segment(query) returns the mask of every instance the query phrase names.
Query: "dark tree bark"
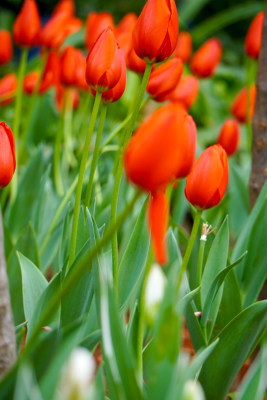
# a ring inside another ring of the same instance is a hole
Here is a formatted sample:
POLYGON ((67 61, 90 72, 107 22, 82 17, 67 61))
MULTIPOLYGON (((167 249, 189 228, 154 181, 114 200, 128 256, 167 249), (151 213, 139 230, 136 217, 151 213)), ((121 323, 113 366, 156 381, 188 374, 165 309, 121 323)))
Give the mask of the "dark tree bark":
POLYGON ((0 211, 0 380, 14 363, 16 355, 16 345, 14 327, 13 317, 11 308, 9 290, 8 282, 6 270, 6 266, 4 250, 2 222, 2 216, 0 211))
POLYGON ((256 98, 256 102, 254 116, 252 122, 253 139, 252 142, 252 166, 249 186, 250 202, 252 208, 256 201, 262 187, 267 179, 267 5, 266 5, 261 44, 260 56, 259 57, 258 72, 256 82, 257 93, 256 98))

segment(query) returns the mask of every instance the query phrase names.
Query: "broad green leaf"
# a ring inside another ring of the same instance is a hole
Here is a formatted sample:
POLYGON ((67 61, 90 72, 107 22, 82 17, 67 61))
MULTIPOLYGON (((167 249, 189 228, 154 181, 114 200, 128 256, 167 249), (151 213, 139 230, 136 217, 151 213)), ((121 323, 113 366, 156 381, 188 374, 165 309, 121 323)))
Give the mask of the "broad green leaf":
POLYGON ((212 353, 203 365, 199 378, 199 380, 206 394, 206 400, 224 400, 237 373, 245 361, 251 351, 257 343, 266 326, 267 318, 267 301, 262 301, 252 305, 244 310, 227 325, 218 336, 219 342, 212 353))
POLYGON ((138 302, 136 301, 132 310, 130 314, 130 319, 127 328, 127 342, 132 346, 133 354, 137 354, 137 342, 138 344, 137 336, 139 319, 140 313, 139 314, 138 302))
POLYGON ((194 315, 194 311, 198 311, 193 308, 192 302, 186 304, 184 312, 186 323, 194 349, 197 351, 207 346, 206 345, 206 344, 198 318, 194 315))

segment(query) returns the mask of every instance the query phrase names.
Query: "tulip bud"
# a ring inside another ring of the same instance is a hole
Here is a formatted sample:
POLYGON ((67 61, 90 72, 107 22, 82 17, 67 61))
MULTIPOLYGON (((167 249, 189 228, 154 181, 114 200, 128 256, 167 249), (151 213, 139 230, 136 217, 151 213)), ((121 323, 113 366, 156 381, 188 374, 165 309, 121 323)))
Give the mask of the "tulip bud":
POLYGON ((15 74, 14 73, 10 73, 5 76, 1 79, 0 80, 0 105, 4 106, 10 104, 14 99, 15 94, 17 87, 17 78, 15 74))
POLYGON ((193 73, 202 78, 206 78, 211 76, 220 62, 222 54, 222 48, 221 44, 219 40, 215 38, 212 38, 207 41, 196 51, 191 60, 190 67, 193 73))
POLYGON ((113 29, 114 25, 113 16, 108 12, 101 12, 99 13, 93 12, 88 15, 88 16, 86 20, 85 29, 85 44, 88 50, 89 50, 98 38, 101 33, 109 27, 113 29))
POLYGON ((169 96, 171 101, 177 102, 183 105, 187 110, 193 105, 197 98, 199 89, 199 82, 198 78, 197 78, 192 75, 186 75, 188 76, 183 76, 178 83, 175 89, 171 92, 169 96))
POLYGON ((63 370, 58 390, 58 397, 63 400, 68 400, 75 399, 80 400, 87 399, 90 392, 91 387, 95 372, 96 366, 94 358, 90 352, 86 348, 78 347, 72 351, 68 361, 63 370))
POLYGON ((263 11, 259 13, 258 13, 254 19, 253 20, 248 30, 247 34, 245 38, 245 51, 247 55, 247 56, 252 58, 257 59, 259 56, 261 45, 261 41, 262 33, 264 18, 264 13, 263 11))
POLYGON ((69 17, 74 17, 75 13, 75 5, 73 0, 62 0, 58 3, 57 4, 55 8, 54 7, 53 15, 57 15, 62 14, 66 15, 69 17))
POLYGON ((24 77, 23 84, 23 88, 24 92, 28 95, 30 95, 33 93, 38 82, 40 77, 40 75, 39 71, 35 71, 28 74, 24 77))
POLYGON ((225 150, 228 156, 229 156, 235 153, 237 149, 239 143, 240 135, 240 131, 238 122, 236 120, 232 120, 228 119, 224 123, 221 129, 218 139, 217 143, 221 145, 225 150))
POLYGON ((188 381, 187 381, 184 387, 182 400, 205 400, 205 396, 202 388, 199 382, 197 381, 190 380, 188 381))
POLYGON ((35 0, 25 0, 23 4, 22 8, 16 19, 13 27, 14 39, 15 43, 19 46, 24 47, 32 47, 38 45, 40 42, 41 25, 41 21, 38 9, 35 0))
POLYGON ((86 84, 85 79, 85 65, 86 61, 84 60, 82 52, 72 46, 67 46, 64 51, 61 57, 60 63, 60 67, 61 83, 68 86, 74 86, 78 84, 86 84), (81 77, 81 72, 84 72, 84 79, 82 82, 80 81, 81 77), (84 67, 83 71, 80 70, 84 67))
POLYGON ((138 74, 143 75, 145 71, 146 67, 146 63, 142 59, 137 56, 133 47, 131 47, 127 55, 126 60, 126 64, 129 70, 130 70, 138 74))
POLYGON ((0 155, 0 188, 3 188, 9 184, 12 178, 16 168, 15 142, 13 134, 10 128, 4 122, 0 122, 0 150, 1 148, 0 155))
POLYGON ((54 51, 53 51, 49 53, 49 54, 44 71, 41 83, 40 84, 39 93, 42 94, 53 86, 55 87, 59 85, 60 83, 60 59, 58 53, 54 51))
POLYGON ((181 60, 185 63, 187 63, 189 60, 191 56, 192 52, 192 39, 190 33, 184 31, 179 34, 177 43, 175 51, 175 56, 181 58, 181 60))
POLYGON ((160 304, 163 298, 166 285, 166 278, 161 268, 157 264, 153 264, 149 273, 145 290, 145 314, 148 324, 152 325, 155 319, 160 304))
POLYGON ((122 96, 125 90, 126 86, 126 76, 127 78, 125 59, 123 54, 121 50, 119 50, 121 61, 121 76, 117 84, 111 89, 107 91, 102 93, 102 95, 101 99, 103 103, 112 103, 118 101, 122 96))
POLYGON ((186 180, 185 193, 187 200, 198 209, 207 209, 218 205, 222 199, 226 191, 228 183, 228 161, 226 152, 221 145, 217 144, 206 149, 197 160, 186 180))
POLYGON ((80 30, 82 26, 82 22, 79 18, 71 17, 66 13, 58 13, 52 17, 46 24, 43 29, 41 33, 41 42, 42 46, 52 49, 56 49, 61 46, 64 40, 70 35, 80 30))
POLYGON ((10 32, 5 30, 0 30, 0 44, 1 42, 0 51, 0 65, 2 65, 6 64, 11 60, 13 55, 13 51, 12 40, 10 32))
POLYGON ((183 65, 181 59, 177 58, 174 58, 164 63, 157 68, 153 70, 150 76, 147 86, 147 91, 154 100, 158 102, 162 102, 168 100, 170 94, 174 89, 177 85, 180 79, 183 72, 183 65))
MULTIPOLYGON (((237 95, 233 101, 232 105, 231 106, 231 112, 234 117, 238 119, 240 123, 245 123, 247 119, 248 107, 248 91, 247 87, 244 87, 237 95)), ((256 100, 256 87, 257 86, 253 85, 250 88, 249 109, 249 116, 248 114, 249 121, 251 121, 254 113, 255 104, 256 100)))
POLYGON ((90 50, 87 57, 86 76, 87 83, 96 91, 103 92, 113 88, 119 81, 121 74, 121 57, 115 38, 113 31, 109 28, 108 28, 102 32, 90 50))
POLYGON ((150 63, 159 62, 169 58, 175 49, 177 41, 179 28, 177 8, 174 0, 148 0, 143 9, 138 19, 135 27, 133 31, 133 46, 136 53, 140 58, 150 63))

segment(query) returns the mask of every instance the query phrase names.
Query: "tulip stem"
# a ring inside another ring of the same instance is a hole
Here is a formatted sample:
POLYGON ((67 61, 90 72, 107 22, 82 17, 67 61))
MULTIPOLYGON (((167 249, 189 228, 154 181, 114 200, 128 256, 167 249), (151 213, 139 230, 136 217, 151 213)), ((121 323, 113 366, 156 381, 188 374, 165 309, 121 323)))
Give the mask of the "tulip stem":
MULTIPOLYGON (((200 238, 200 243, 198 256, 197 275, 197 283, 196 287, 199 287, 201 284, 202 271, 204 254, 205 247, 206 241, 201 239, 200 238)), ((199 292, 196 298, 197 303, 198 302, 197 306, 199 307, 199 311, 203 310, 202 309, 201 299, 201 295, 200 292, 199 292)))
MULTIPOLYGON (((78 123, 77 136, 79 139, 77 154, 78 160, 83 151, 83 144, 85 140, 87 127, 89 118, 88 118, 92 111, 92 107, 94 98, 90 91, 86 94, 86 98, 80 112, 79 111, 78 115, 81 116, 81 121, 78 123)), ((75 122, 75 127, 76 125, 76 121, 75 122)))
POLYGON ((18 83, 16 95, 14 120, 13 133, 15 141, 16 147, 16 162, 17 166, 13 178, 11 182, 11 201, 14 201, 17 192, 18 178, 19 163, 18 156, 19 155, 18 148, 19 148, 18 143, 19 132, 21 115, 22 102, 23 88, 23 80, 27 63, 28 49, 22 49, 19 67, 18 76, 18 83))
POLYGON ((139 317, 137 335, 137 370, 141 385, 143 386, 143 341, 144 331, 145 309, 145 296, 148 278, 152 263, 153 259, 153 253, 152 246, 150 246, 150 248, 145 269, 142 288, 140 298, 139 317))
POLYGON ((101 100, 101 93, 97 91, 92 112, 91 118, 89 124, 84 146, 84 148, 80 165, 76 194, 74 210, 72 230, 70 246, 69 265, 68 263, 69 268, 70 268, 75 258, 76 245, 78 225, 79 212, 82 192, 83 181, 84 175, 86 168, 86 164, 90 148, 90 145, 93 132, 101 100))
POLYGON ((100 147, 101 140, 107 111, 107 105, 103 104, 101 108, 99 122, 96 138, 94 151, 93 154, 92 164, 91 165, 89 179, 86 192, 85 201, 85 206, 89 208, 90 206, 93 187, 93 184, 95 172, 99 155, 100 147))
POLYGON ((54 181, 56 190, 58 195, 61 196, 64 194, 64 190, 60 167, 61 169, 60 163, 61 143, 62 138, 63 122, 63 116, 61 112, 58 119, 57 131, 56 134, 54 150, 54 170, 53 168, 54 174, 54 181))
POLYGON ((185 273, 191 254, 196 237, 199 227, 201 219, 202 213, 203 212, 198 210, 195 215, 194 220, 194 221, 191 233, 185 252, 182 263, 178 278, 176 290, 178 297, 180 289, 184 273, 185 273))
MULTIPOLYGON (((137 116, 140 109, 141 105, 146 89, 147 84, 149 79, 152 67, 152 64, 146 64, 146 68, 141 84, 139 91, 135 100, 132 114, 128 125, 125 131, 124 136, 122 141, 122 145, 119 149, 120 157, 121 155, 133 131, 137 116)), ((123 166, 121 158, 120 159, 116 173, 111 205, 111 216, 110 221, 112 225, 116 219, 117 212, 117 208, 119 192, 120 185, 123 172, 123 166)), ((115 294, 118 300, 118 245, 117 234, 115 234, 112 240, 112 250, 113 272, 113 278, 115 294)))
POLYGON ((64 153, 66 157, 66 167, 75 167, 75 166, 77 162, 73 152, 72 133, 72 128, 73 110, 73 106, 72 87, 71 89, 70 87, 66 89, 64 99, 64 133, 65 149, 64 153))

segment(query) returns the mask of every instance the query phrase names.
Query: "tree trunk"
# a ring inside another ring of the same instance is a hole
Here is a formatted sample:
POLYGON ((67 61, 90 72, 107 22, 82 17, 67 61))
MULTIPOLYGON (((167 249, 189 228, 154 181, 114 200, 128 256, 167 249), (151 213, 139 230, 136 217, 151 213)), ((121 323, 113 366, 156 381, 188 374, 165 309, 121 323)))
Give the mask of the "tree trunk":
POLYGON ((0 380, 14 363, 16 355, 16 342, 15 337, 13 317, 11 308, 9 290, 8 282, 6 270, 6 266, 4 250, 2 220, 2 216, 0 212, 0 380))
POLYGON ((261 47, 258 66, 258 72, 256 82, 256 86, 257 90, 255 110, 252 122, 253 139, 252 142, 252 166, 249 186, 250 202, 252 208, 267 178, 267 4, 266 6, 262 35, 261 47))

